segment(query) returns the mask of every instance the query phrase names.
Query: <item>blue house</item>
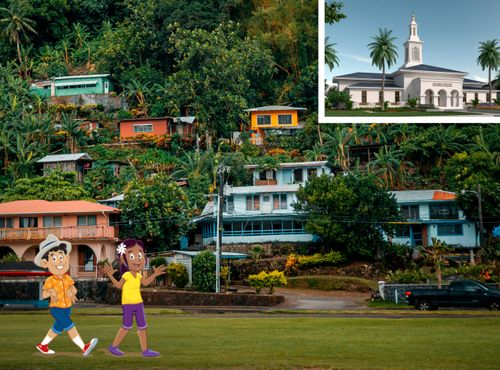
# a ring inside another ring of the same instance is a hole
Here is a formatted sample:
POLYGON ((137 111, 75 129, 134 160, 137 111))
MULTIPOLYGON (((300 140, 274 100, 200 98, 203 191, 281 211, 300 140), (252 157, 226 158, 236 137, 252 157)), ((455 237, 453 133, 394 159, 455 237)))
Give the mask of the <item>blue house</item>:
MULTIPOLYGON (((296 213, 292 205, 296 200, 296 192, 309 178, 332 173, 326 161, 313 162, 282 163, 275 169, 262 170, 256 165, 245 166, 253 173, 252 181, 253 185, 234 187, 229 185, 224 188, 223 222, 222 244, 246 244, 280 242, 311 242, 315 237, 304 229, 305 221, 302 216, 296 213)), ((209 201, 205 207, 201 215, 192 221, 198 224, 198 229, 201 236, 201 244, 205 246, 215 243, 216 233, 216 211, 213 201, 209 201)))
POLYGON ((466 219, 462 210, 457 207, 455 193, 441 190, 412 190, 410 191, 396 191, 392 192, 395 196, 403 217, 405 221, 398 225, 396 236, 391 240, 394 242, 416 246, 421 246, 426 247, 432 244, 433 236, 451 246, 470 249, 479 247, 479 241, 475 223, 466 219))

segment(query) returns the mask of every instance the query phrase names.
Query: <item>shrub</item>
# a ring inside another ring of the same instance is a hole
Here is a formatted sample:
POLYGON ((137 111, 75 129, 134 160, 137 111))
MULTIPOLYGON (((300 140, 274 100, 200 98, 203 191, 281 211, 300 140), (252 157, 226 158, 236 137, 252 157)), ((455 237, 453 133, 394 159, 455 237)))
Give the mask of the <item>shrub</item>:
POLYGON ((466 265, 455 268, 446 268, 443 272, 443 276, 454 276, 459 277, 465 279, 471 279, 491 282, 492 280, 495 281, 495 277, 493 272, 495 267, 492 265, 486 265, 481 264, 477 265, 466 265))
POLYGON ((205 250, 197 255, 193 260, 193 285, 196 290, 203 292, 215 292, 215 284, 216 280, 215 275, 215 266, 216 262, 215 255, 209 250, 205 250))
POLYGON ((285 272, 285 274, 289 276, 293 276, 298 274, 299 266, 298 260, 295 254, 290 254, 287 259, 284 272, 285 272))
POLYGON ((311 256, 298 256, 298 264, 300 269, 305 269, 314 267, 319 266, 329 266, 336 265, 344 261, 344 256, 340 252, 336 251, 331 251, 330 253, 324 254, 317 253, 311 256))
POLYGON ((344 109, 351 110, 353 106, 353 103, 349 94, 347 91, 339 91, 336 89, 330 89, 326 96, 326 102, 329 107, 336 109, 344 109))
POLYGON ((250 286, 256 289, 257 295, 263 287, 269 288, 269 294, 274 294, 274 287, 279 287, 284 286, 288 283, 282 271, 275 270, 271 272, 262 271, 256 275, 251 275, 248 277, 250 286))
POLYGON ((410 98, 407 100, 407 104, 412 108, 415 108, 417 106, 418 102, 418 98, 410 98))
POLYGON ((0 259, 0 263, 19 262, 23 261, 23 259, 18 257, 15 253, 11 252, 7 254, 0 259))
POLYGON ((262 270, 259 274, 255 274, 251 275, 248 276, 249 284, 251 287, 256 289, 256 293, 259 294, 261 289, 264 287, 265 279, 267 275, 267 272, 263 271, 262 270))
POLYGON ((179 263, 172 263, 168 265, 167 270, 167 274, 171 279, 172 283, 175 287, 184 288, 187 284, 189 280, 188 273, 186 268, 183 264, 179 263))
POLYGON ((251 248, 250 248, 248 253, 253 260, 260 260, 263 256, 265 252, 264 248, 260 245, 256 245, 251 248))
POLYGON ((225 287, 225 291, 227 292, 229 287, 230 281, 230 276, 231 270, 229 266, 221 266, 220 275, 225 287))
POLYGON ((401 271, 403 270, 390 271, 388 275, 386 276, 386 280, 389 282, 404 284, 421 283, 425 283, 427 280, 432 278, 432 275, 428 274, 420 269, 410 270, 401 271))

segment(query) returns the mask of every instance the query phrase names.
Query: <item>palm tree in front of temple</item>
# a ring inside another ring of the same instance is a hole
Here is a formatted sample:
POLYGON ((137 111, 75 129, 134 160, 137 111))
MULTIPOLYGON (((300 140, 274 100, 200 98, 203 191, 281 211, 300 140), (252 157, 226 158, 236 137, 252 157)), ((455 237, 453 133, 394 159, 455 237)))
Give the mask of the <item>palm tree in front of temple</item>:
POLYGON ((392 30, 385 29, 379 29, 379 34, 373 37, 374 41, 367 46, 371 49, 370 56, 372 59, 372 64, 382 70, 382 79, 381 100, 380 102, 382 111, 384 111, 385 96, 384 94, 386 66, 389 68, 396 63, 398 56, 395 43, 396 37, 392 35, 392 30))
POLYGON ((337 53, 334 47, 335 43, 328 43, 330 37, 326 37, 325 40, 325 64, 329 67, 330 71, 333 70, 334 66, 337 65, 338 67, 339 63, 337 53))
POLYGON ((491 74, 492 70, 497 70, 500 66, 500 45, 496 42, 499 41, 495 39, 493 40, 489 40, 484 42, 480 42, 480 45, 478 49, 479 53, 477 60, 477 62, 481 67, 484 71, 488 67, 489 95, 489 101, 490 107, 492 102, 492 83, 491 74))

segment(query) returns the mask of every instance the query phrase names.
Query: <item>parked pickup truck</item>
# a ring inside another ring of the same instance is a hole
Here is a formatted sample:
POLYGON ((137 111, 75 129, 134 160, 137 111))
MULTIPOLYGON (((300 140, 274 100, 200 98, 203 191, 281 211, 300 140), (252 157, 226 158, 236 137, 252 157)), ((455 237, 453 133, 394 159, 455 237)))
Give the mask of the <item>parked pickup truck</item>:
POLYGON ((500 290, 489 288, 480 282, 468 280, 454 281, 447 287, 440 289, 412 289, 405 292, 409 304, 420 310, 434 310, 440 307, 483 307, 492 310, 498 310, 500 306, 500 290))

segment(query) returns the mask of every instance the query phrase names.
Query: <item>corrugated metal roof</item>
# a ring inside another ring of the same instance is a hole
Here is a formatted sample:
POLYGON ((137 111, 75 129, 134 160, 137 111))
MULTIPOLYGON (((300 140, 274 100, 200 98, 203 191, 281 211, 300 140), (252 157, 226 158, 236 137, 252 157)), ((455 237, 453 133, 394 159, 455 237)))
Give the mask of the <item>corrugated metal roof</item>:
MULTIPOLYGON (((224 259, 243 259, 248 258, 248 255, 243 253, 231 252, 226 252, 222 251, 220 256, 224 259)), ((181 254, 193 257, 197 256, 198 254, 202 252, 203 251, 194 251, 176 250, 172 250, 173 253, 181 254)), ((212 251, 213 255, 214 254, 216 253, 212 251)))
POLYGON ((37 161, 37 163, 42 163, 63 162, 71 161, 86 160, 90 161, 93 159, 86 153, 76 153, 74 154, 68 154, 52 155, 48 155, 37 161))
MULTIPOLYGON (((279 166, 281 168, 288 168, 307 167, 320 167, 327 164, 329 162, 325 161, 310 161, 308 162, 294 162, 280 163, 279 166)), ((250 169, 255 169, 259 167, 259 165, 245 165, 245 168, 250 169)))
POLYGON ((175 117, 174 120, 176 122, 181 122, 191 124, 195 121, 196 117, 194 116, 182 116, 180 117, 175 117))
POLYGON ((118 209, 100 204, 82 200, 72 201, 57 201, 35 200, 19 200, 0 204, 0 215, 8 215, 49 214, 74 213, 81 214, 86 213, 115 212, 119 212, 118 209))
POLYGON ((120 194, 113 197, 106 199, 98 201, 99 203, 104 202, 108 202, 123 201, 124 199, 124 194, 120 194))
POLYGON ((110 74, 96 74, 92 75, 83 75, 69 76, 65 76, 55 77, 52 79, 57 80, 71 79, 80 78, 84 79, 87 78, 98 78, 110 76, 110 74))
POLYGON ((394 194, 398 203, 415 202, 424 202, 450 200, 455 200, 456 196, 455 192, 451 192, 440 190, 410 190, 406 191, 393 191, 389 193, 394 194))
POLYGON ((292 111, 299 110, 303 111, 308 109, 304 108, 295 107, 287 106, 281 106, 275 105, 273 106, 265 106, 247 109, 246 112, 266 111, 292 111))
POLYGON ((76 81, 70 82, 59 82, 55 83, 56 88, 57 87, 66 86, 75 86, 83 84, 81 83, 97 85, 98 81, 96 80, 89 80, 91 81, 80 82, 76 81))

